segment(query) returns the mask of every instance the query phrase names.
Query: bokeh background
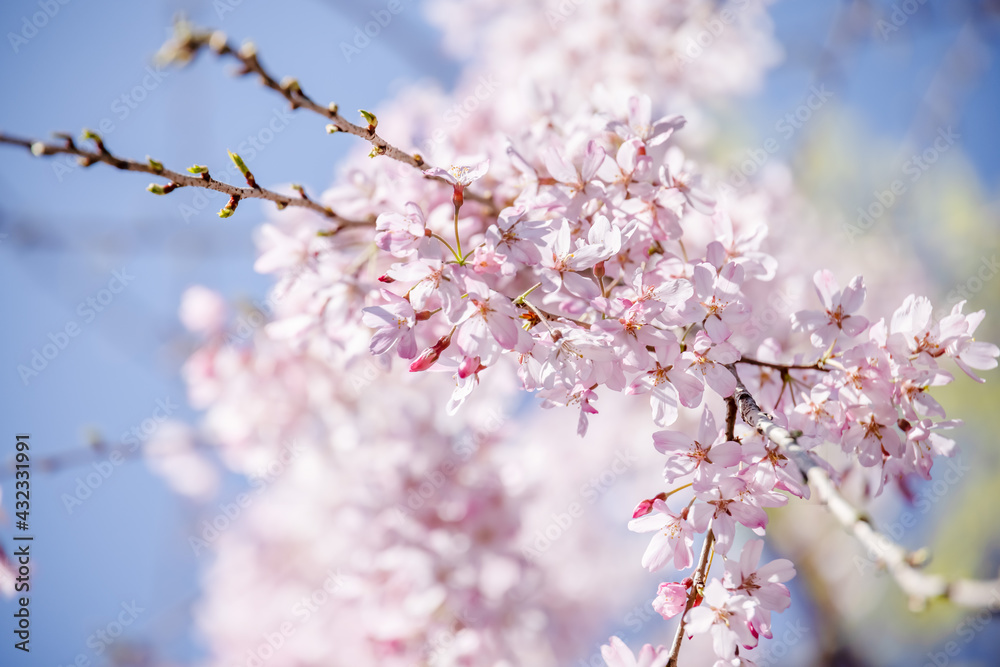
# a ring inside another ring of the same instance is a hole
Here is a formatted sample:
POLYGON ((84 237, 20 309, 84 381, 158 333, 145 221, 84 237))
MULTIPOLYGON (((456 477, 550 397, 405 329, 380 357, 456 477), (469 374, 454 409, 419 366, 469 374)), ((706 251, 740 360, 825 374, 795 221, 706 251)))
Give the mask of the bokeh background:
MULTIPOLYGON (((4 307, 0 461, 11 459, 14 432, 31 432, 35 470, 32 489, 33 570, 31 655, 24 656, 10 647, 12 600, 0 600, 0 664, 69 666, 82 655, 93 664, 152 665, 195 664, 205 651, 191 616, 211 553, 193 554, 187 538, 208 508, 180 498, 142 461, 141 448, 86 493, 77 488, 131 429, 146 435, 156 413, 195 423, 178 370, 193 345, 176 318, 181 292, 194 282, 210 286, 238 304, 262 299, 271 282, 252 270, 254 250, 250 232, 264 217, 263 204, 245 201, 231 220, 217 218, 224 196, 183 191, 162 199, 146 193, 147 175, 120 173, 100 165, 85 170, 66 159, 38 159, 17 148, 0 145, 0 269, 4 307), (18 370, 72 320, 81 330, 38 375, 24 379, 18 370), (106 651, 93 634, 118 617, 124 603, 143 610, 106 651), (117 271, 134 278, 92 317, 83 305, 106 289, 117 271)), ((899 257, 918 264, 937 303, 949 303, 961 288, 968 292, 969 310, 988 309, 979 337, 999 341, 1000 137, 996 121, 1000 95, 1000 3, 938 0, 893 2, 844 0, 830 3, 776 2, 769 8, 782 57, 757 91, 706 108, 706 117, 720 129, 710 148, 719 163, 737 166, 770 137, 781 137, 779 155, 816 211, 802 225, 824 225, 808 235, 855 235, 860 213, 897 179, 906 179, 907 190, 853 242, 860 254, 881 258, 876 272, 890 275, 899 257), (913 180, 911 157, 923 153, 946 127, 959 137, 913 180), (832 94, 787 136, 780 123, 801 107, 816 86, 832 94)), ((229 76, 231 65, 202 57, 186 69, 155 69, 151 60, 180 11, 198 24, 222 28, 234 39, 253 38, 272 72, 295 75, 315 98, 336 100, 343 109, 371 108, 417 80, 452 86, 461 64, 446 55, 418 0, 402 0, 403 11, 359 54, 346 63, 341 46, 381 3, 296 0, 274 4, 256 0, 49 3, 51 17, 36 31, 24 27, 46 2, 13 0, 0 5, 0 130, 32 138, 99 127, 111 152, 137 158, 149 155, 169 165, 226 164, 226 150, 256 136, 263 146, 250 165, 261 182, 298 182, 314 193, 328 187, 351 140, 319 134, 323 120, 301 113, 288 115, 280 99, 250 81, 229 76), (286 125, 271 138, 259 134, 275 116, 286 125)), ((902 538, 908 546, 928 545, 947 572, 992 577, 1000 566, 999 376, 993 371, 985 388, 959 381, 940 394, 949 414, 966 420, 960 460, 971 468, 956 485, 914 487, 913 494, 933 501, 919 525, 902 538)), ((950 640, 962 644, 951 665, 995 665, 1000 658, 996 620, 986 616, 967 642, 958 632, 965 615, 940 605, 914 617, 892 587, 876 602, 840 610, 804 585, 792 592, 811 599, 798 614, 830 636, 812 635, 800 659, 847 665, 923 665, 950 640)), ((889 523, 907 506, 905 498, 880 500, 875 516, 889 523)), ((230 477, 220 497, 244 487, 247 481, 230 477)), ((0 524, 0 541, 11 551, 10 521, 0 524)), ((6 467, 0 477, 5 503, 11 498, 6 467)), ((780 546, 782 515, 776 512, 774 538, 780 546)), ((595 647, 621 622, 609 618, 609 632, 593 638, 595 647)))

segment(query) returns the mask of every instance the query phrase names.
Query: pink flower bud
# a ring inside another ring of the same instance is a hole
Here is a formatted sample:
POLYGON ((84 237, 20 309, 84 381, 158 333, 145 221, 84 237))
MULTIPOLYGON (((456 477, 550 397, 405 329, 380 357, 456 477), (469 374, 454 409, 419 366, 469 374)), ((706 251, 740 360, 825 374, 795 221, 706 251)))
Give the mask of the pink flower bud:
POLYGON ((426 349, 412 362, 409 368, 410 372, 417 372, 426 370, 432 366, 438 359, 442 351, 450 345, 452 334, 450 333, 443 337, 430 348, 426 349))

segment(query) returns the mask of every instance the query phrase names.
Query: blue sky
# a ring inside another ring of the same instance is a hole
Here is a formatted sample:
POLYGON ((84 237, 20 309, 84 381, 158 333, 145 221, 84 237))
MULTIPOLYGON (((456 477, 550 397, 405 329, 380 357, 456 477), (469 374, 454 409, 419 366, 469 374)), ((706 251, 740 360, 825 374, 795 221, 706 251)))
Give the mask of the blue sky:
MULTIPOLYGON (((180 294, 189 284, 204 283, 234 300, 260 298, 269 282, 252 271, 253 248, 249 232, 264 216, 259 202, 243 203, 235 217, 222 221, 215 214, 226 198, 215 194, 193 215, 179 204, 197 208, 192 191, 157 198, 144 191, 149 177, 98 167, 69 169, 6 146, 0 149, 0 266, 5 312, 0 380, 1 458, 11 457, 14 432, 31 432, 34 460, 85 447, 90 433, 98 433, 111 442, 153 416, 159 400, 179 405, 173 417, 194 421, 177 369, 191 347, 175 317, 180 294), (79 329, 39 374, 25 381, 17 370, 74 323, 79 329)), ((226 152, 283 115, 284 105, 268 90, 228 75, 232 65, 202 58, 186 69, 151 70, 151 56, 166 37, 174 15, 183 10, 198 24, 220 27, 237 40, 252 36, 266 64, 279 75, 294 74, 313 98, 335 100, 345 109, 374 107, 402 83, 430 77, 449 85, 459 67, 438 51, 435 31, 424 24, 417 0, 403 0, 403 12, 349 64, 339 48, 382 2, 353 3, 294 0, 278 4, 252 0, 215 2, 14 1, 0 5, 0 85, 5 92, 0 130, 40 138, 55 129, 75 134, 105 122, 105 142, 113 153, 139 158, 148 154, 169 165, 207 164, 215 170, 227 164, 226 152), (50 14, 36 32, 24 27, 46 6, 50 14)), ((200 516, 193 506, 177 498, 139 461, 100 465, 108 456, 97 452, 93 458, 107 478, 92 464, 33 475, 32 653, 25 665, 70 665, 81 656, 97 665, 108 655, 94 633, 113 624, 129 604, 141 609, 111 649, 134 642, 154 645, 160 656, 182 661, 200 654, 189 616, 206 556, 195 557, 186 541, 200 516), (65 505, 82 481, 92 493, 79 505, 65 505), (100 485, 86 484, 96 473, 100 485)), ((829 38, 833 4, 779 2, 775 10, 778 35, 790 60, 771 75, 762 94, 739 105, 742 121, 758 136, 767 136, 784 110, 797 106, 808 88, 822 77, 865 132, 905 151, 926 137, 925 102, 945 59, 967 38, 968 22, 959 9, 969 3, 929 2, 884 40, 869 29, 867 41, 840 47, 835 70, 817 70, 815 45, 829 38)), ((321 118, 295 113, 250 166, 262 183, 298 182, 314 193, 329 185, 350 138, 325 136, 321 118)), ((974 79, 955 96, 962 147, 991 201, 1000 182, 1000 136, 995 127, 1000 77, 997 39, 983 46, 974 79)), ((0 600, 0 636, 6 637, 14 604, 0 600)), ((0 646, 0 665, 21 658, 6 639, 0 646)), ((10 551, 12 527, 0 525, 0 539, 10 551)), ((983 35, 996 35, 996 23, 978 23, 983 35)), ((241 487, 232 479, 221 500, 241 487)), ((874 3, 891 13, 892 3, 874 3)))

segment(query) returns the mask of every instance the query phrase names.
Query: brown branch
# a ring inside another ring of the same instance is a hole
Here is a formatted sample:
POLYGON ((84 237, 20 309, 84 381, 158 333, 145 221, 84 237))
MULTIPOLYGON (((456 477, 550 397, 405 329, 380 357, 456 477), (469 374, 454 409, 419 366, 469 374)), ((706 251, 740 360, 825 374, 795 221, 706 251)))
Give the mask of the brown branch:
POLYGON ((260 187, 240 187, 214 179, 206 172, 198 175, 182 173, 167 169, 151 160, 145 163, 118 157, 110 153, 99 138, 95 138, 96 150, 91 151, 80 148, 66 135, 57 135, 63 138, 63 143, 49 143, 12 136, 0 132, 0 143, 24 147, 37 156, 48 156, 63 154, 76 156, 85 167, 101 161, 120 170, 146 173, 167 179, 168 183, 161 187, 164 195, 179 187, 198 187, 216 191, 229 195, 231 199, 229 206, 234 209, 240 199, 254 198, 271 201, 278 205, 279 209, 288 206, 304 208, 320 214, 336 223, 335 231, 350 227, 374 227, 374 220, 354 220, 342 217, 326 206, 305 197, 290 196, 260 187))
POLYGON ((783 371, 796 370, 814 370, 824 372, 830 372, 829 368, 821 366, 819 361, 809 365, 799 364, 783 364, 768 362, 743 356, 735 363, 741 363, 774 369, 783 371))
POLYGON ((995 608, 1000 595, 1000 578, 991 580, 948 579, 943 576, 923 573, 916 568, 927 560, 925 552, 911 553, 875 528, 873 521, 865 512, 856 508, 841 495, 836 485, 814 455, 800 446, 796 440, 799 435, 775 423, 769 415, 761 411, 753 397, 739 378, 735 365, 728 365, 729 370, 738 378, 734 398, 744 422, 773 443, 790 459, 796 463, 803 477, 815 492, 820 502, 825 504, 835 519, 871 553, 879 553, 886 568, 904 593, 908 594, 911 608, 920 610, 932 599, 946 599, 959 606, 976 609, 995 608))
MULTIPOLYGON (((302 108, 310 110, 328 120, 335 129, 327 128, 330 133, 343 132, 363 138, 373 146, 372 157, 382 155, 424 171, 430 167, 419 153, 409 153, 389 143, 376 132, 377 118, 370 116, 374 121, 359 125, 351 122, 339 114, 339 105, 331 102, 327 107, 317 103, 304 93, 298 81, 292 77, 279 81, 261 65, 255 46, 249 41, 240 48, 235 48, 230 44, 226 35, 220 31, 200 30, 182 20, 175 25, 175 36, 162 47, 157 58, 166 63, 185 63, 191 60, 204 48, 208 48, 220 56, 230 56, 240 62, 241 66, 237 75, 256 74, 263 85, 281 94, 290 104, 292 109, 302 108)), ((491 195, 465 191, 465 197, 485 205, 492 211, 495 207, 491 195)), ((444 178, 429 176, 427 177, 447 183, 444 178)))
MULTIPOLYGON (((686 614, 693 608, 699 596, 703 595, 703 589, 707 573, 709 557, 714 546, 714 531, 709 527, 692 581, 691 589, 688 595, 684 611, 680 616, 679 624, 670 651, 667 667, 678 667, 677 662, 684 635, 686 614)), ((735 423, 737 411, 737 405, 733 397, 727 397, 726 439, 732 441, 735 437, 735 423)))
POLYGON ((238 75, 256 74, 263 85, 277 92, 287 99, 293 109, 304 108, 314 112, 327 119, 340 131, 358 136, 370 142, 377 153, 417 168, 427 168, 420 154, 410 154, 390 144, 376 133, 374 125, 367 123, 363 126, 352 123, 340 115, 336 103, 325 106, 318 104, 303 92, 297 80, 290 78, 279 81, 260 64, 255 46, 249 41, 240 48, 234 48, 229 42, 225 34, 220 31, 199 30, 185 21, 179 21, 175 26, 175 36, 164 45, 158 55, 158 59, 166 64, 189 62, 204 48, 208 48, 220 56, 231 56, 242 64, 238 75))
POLYGON ((735 398, 731 396, 726 398, 727 411, 726 424, 726 439, 729 441, 735 441, 735 424, 737 413, 737 404, 735 398))
POLYGON ((693 608, 696 600, 701 595, 707 573, 706 571, 710 554, 714 545, 714 534, 711 528, 707 532, 698 564, 693 576, 693 581, 684 610, 680 617, 679 624, 671 648, 668 661, 665 667, 678 667, 677 661, 682 642, 684 637, 685 621, 686 614, 693 608))

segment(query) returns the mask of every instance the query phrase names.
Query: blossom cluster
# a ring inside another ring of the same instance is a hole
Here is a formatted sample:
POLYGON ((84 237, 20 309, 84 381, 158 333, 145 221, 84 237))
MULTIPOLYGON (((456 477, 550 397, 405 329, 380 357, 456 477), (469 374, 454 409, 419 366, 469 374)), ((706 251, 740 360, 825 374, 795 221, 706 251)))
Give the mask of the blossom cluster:
POLYGON ((411 371, 446 368, 457 378, 451 406, 455 410, 474 387, 480 373, 498 362, 505 351, 516 355, 523 386, 553 404, 579 405, 581 434, 585 433, 597 387, 649 395, 655 422, 663 427, 675 422, 679 405, 698 406, 706 386, 723 396, 733 393, 734 377, 723 367, 738 360, 739 354, 727 340, 749 314, 740 289, 746 278, 768 279, 769 258, 758 251, 763 234, 736 237, 729 217, 713 214, 713 202, 701 189, 701 179, 670 137, 685 123, 679 116, 652 120, 649 98, 632 97, 627 118, 615 119, 600 115, 569 120, 566 131, 551 123, 526 141, 508 142, 502 152, 476 165, 429 173, 453 183, 451 202, 435 196, 424 206, 408 201, 402 211, 381 213, 376 224, 375 244, 396 260, 383 275, 378 304, 364 309, 364 322, 375 329, 370 350, 412 360, 411 371), (475 182, 497 193, 489 204, 470 200, 462 193, 475 182), (701 230, 684 239, 685 228, 701 230), (506 190, 508 201, 496 202, 506 190))
MULTIPOLYGON (((654 119, 649 98, 632 96, 626 116, 591 111, 534 125, 526 134, 488 143, 485 156, 447 169, 428 169, 422 178, 397 174, 392 185, 395 199, 380 204, 374 232, 343 232, 332 241, 267 228, 259 269, 311 263, 318 275, 333 268, 329 258, 351 246, 349 235, 371 234, 363 274, 355 261, 349 281, 340 269, 333 283, 296 274, 293 289, 304 302, 295 314, 269 325, 270 333, 305 342, 318 334, 355 353, 366 338, 370 352, 383 359, 402 358, 412 373, 440 371, 452 379, 449 413, 456 413, 486 375, 506 362, 515 364, 522 388, 537 394, 544 406, 567 405, 578 410, 578 433, 584 436, 602 391, 647 395, 653 424, 668 429, 684 408, 703 411, 697 437, 667 429, 654 435, 654 447, 668 458, 663 474, 670 491, 640 504, 630 528, 656 532, 642 565, 654 570, 671 561, 678 570, 691 567, 694 534, 711 535, 711 552, 726 557, 740 524, 763 536, 768 521, 765 508, 783 505, 789 495, 808 496, 801 474, 774 444, 748 432, 728 437, 717 425, 711 405, 734 395, 737 367, 749 378, 758 369, 755 392, 781 423, 801 432, 802 444, 837 443, 847 455, 839 472, 856 463, 877 472, 876 495, 890 481, 916 471, 927 478, 934 456, 952 454, 953 442, 938 433, 954 425, 926 390, 952 380, 937 362, 947 356, 965 370, 995 367, 998 348, 972 338, 983 312, 963 316, 961 303, 941 322, 932 321, 929 300, 911 295, 890 319, 872 324, 858 312, 866 295, 860 276, 841 292, 829 271, 818 271, 814 280, 823 311, 800 311, 776 333, 790 348, 769 337, 752 355, 735 344, 753 323, 756 303, 746 287, 772 280, 779 264, 765 249, 766 224, 760 219, 736 217, 706 194, 701 176, 674 139, 685 120, 674 115, 654 119), (693 495, 684 510, 674 513, 666 497, 689 487, 693 495), (810 345, 792 349, 793 331, 807 332, 810 345)), ((717 623, 700 618, 711 608, 731 634, 714 642, 719 659, 735 659, 737 643, 748 648, 770 633, 770 612, 785 608, 727 588, 716 578, 693 592, 670 583, 660 609, 674 609, 679 595, 705 601, 687 613, 689 633, 713 633, 717 623)), ((329 199, 341 205, 359 193, 333 192, 329 199)))
MULTIPOLYGON (((645 449, 663 465, 664 490, 638 504, 628 528, 654 534, 640 562, 647 570, 694 570, 659 585, 654 609, 683 623, 682 664, 751 665, 750 649, 771 635, 771 613, 789 608, 793 564, 780 558, 761 564, 764 543, 741 534, 765 535, 769 509, 810 493, 799 471, 778 446, 719 412, 742 380, 774 421, 794 431, 838 480, 854 470, 868 471, 872 495, 911 472, 928 477, 935 456, 953 454, 955 444, 939 432, 955 425, 928 392, 953 378, 940 364, 947 358, 969 373, 996 367, 997 347, 973 339, 983 312, 964 315, 962 303, 938 321, 923 296, 866 304, 890 315, 874 321, 860 313, 867 295, 860 276, 841 291, 829 271, 814 274, 820 311, 790 297, 795 309, 775 318, 769 295, 807 282, 809 260, 788 232, 792 196, 774 183, 716 198, 711 165, 698 165, 684 118, 663 111, 761 74, 772 50, 759 26, 739 26, 688 63, 661 54, 654 69, 624 65, 655 47, 679 52, 713 16, 714 2, 583 3, 551 25, 524 20, 533 3, 436 3, 453 39, 462 33, 486 45, 484 57, 450 96, 422 89, 405 93, 379 116, 387 137, 422 150, 424 171, 360 151, 321 201, 346 218, 373 222, 340 229, 319 216, 287 210, 259 229, 256 270, 276 276, 270 323, 246 336, 231 336, 217 298, 194 290, 185 301, 185 322, 207 339, 185 368, 194 404, 207 410, 206 428, 227 467, 251 475, 291 441, 310 445, 269 487, 274 499, 249 509, 246 524, 222 536, 200 622, 218 656, 260 656, 259 640, 299 613, 334 571, 330 604, 304 608, 324 622, 299 626, 283 641, 288 663, 473 665, 568 663, 604 606, 588 580, 624 580, 629 567, 599 568, 619 557, 596 520, 559 528, 560 544, 530 552, 534 514, 547 516, 600 467, 608 430, 643 421, 658 429, 645 449), (582 445, 551 435, 526 408, 504 407, 521 429, 484 428, 489 410, 516 404, 516 389, 530 391, 542 407, 571 406, 582 445), (493 68, 526 77, 541 95, 530 103, 512 86, 483 101, 473 76, 493 68), (479 102, 445 141, 430 131, 466 93, 479 102), (548 34, 512 46, 508 20, 548 34), (297 554, 294 567, 277 568, 285 553, 297 554), (566 48, 581 35, 587 49, 566 48), (719 78, 711 71, 754 75, 719 78)), ((616 636, 601 653, 610 666, 667 664, 669 650, 643 646, 637 658, 616 636)))

